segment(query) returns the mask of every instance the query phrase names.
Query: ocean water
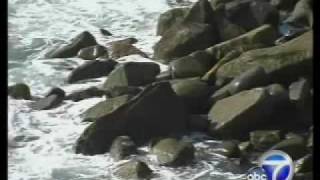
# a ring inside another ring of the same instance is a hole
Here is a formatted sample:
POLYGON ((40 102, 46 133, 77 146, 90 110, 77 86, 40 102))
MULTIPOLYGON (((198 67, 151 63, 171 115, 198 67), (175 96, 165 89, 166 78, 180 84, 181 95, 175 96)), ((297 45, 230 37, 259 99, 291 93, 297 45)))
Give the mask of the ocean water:
MULTIPOLYGON (((93 86, 100 86, 106 78, 101 78, 89 80, 84 83, 68 85, 65 80, 71 69, 85 62, 77 58, 53 59, 44 59, 44 54, 57 45, 66 43, 73 37, 79 33, 86 30, 92 33, 100 44, 104 45, 112 41, 129 37, 136 37, 139 41, 136 46, 152 56, 152 47, 159 38, 155 35, 157 20, 160 14, 173 7, 182 6, 168 0, 41 0, 9 0, 8 4, 9 46, 8 75, 9 85, 20 82, 26 83, 30 86, 32 94, 36 96, 42 96, 51 88, 56 86, 64 89, 67 93, 93 86), (98 32, 101 27, 114 33, 113 37, 105 37, 98 32)), ((113 175, 114 170, 126 161, 114 162, 108 154, 92 156, 85 156, 74 153, 73 147, 76 140, 89 123, 82 123, 81 118, 84 111, 103 100, 103 98, 92 98, 78 102, 66 101, 59 107, 51 110, 35 111, 28 108, 31 101, 23 100, 14 100, 8 96, 8 133, 9 137, 8 152, 8 172, 9 180, 86 180, 117 179, 113 175)), ((154 157, 150 155, 131 157, 142 159, 147 162, 157 175, 154 179, 192 179, 203 180, 208 179, 217 180, 240 179, 242 171, 223 157, 213 153, 212 149, 220 143, 200 134, 193 134, 184 138, 192 141, 197 149, 196 160, 190 166, 175 168, 171 168, 158 166, 154 157)), ((121 62, 132 61, 151 61, 136 55, 121 58, 121 62)), ((142 151, 148 152, 148 147, 141 147, 142 151)), ((162 71, 167 69, 166 65, 161 65, 162 71)))

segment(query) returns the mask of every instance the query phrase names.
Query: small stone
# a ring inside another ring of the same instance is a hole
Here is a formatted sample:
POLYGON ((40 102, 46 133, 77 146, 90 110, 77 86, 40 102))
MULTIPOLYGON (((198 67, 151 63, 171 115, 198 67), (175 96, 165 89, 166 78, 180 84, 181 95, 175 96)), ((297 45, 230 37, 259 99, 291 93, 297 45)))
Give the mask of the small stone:
POLYGON ((106 36, 112 36, 112 33, 107 30, 103 29, 99 29, 100 33, 106 36))
POLYGON ((117 161, 122 160, 127 158, 132 154, 136 153, 137 151, 136 145, 135 144, 132 139, 128 136, 118 136, 113 142, 110 149, 110 153, 111 157, 112 157, 117 161))
POLYGON ((99 57, 104 56, 104 58, 108 58, 108 53, 107 49, 103 46, 99 45, 94 45, 96 46, 92 46, 81 49, 78 53, 78 57, 81 58, 85 60, 93 60, 99 57))
POLYGON ((19 83, 8 87, 8 95, 16 99, 21 99, 30 100, 31 98, 30 88, 26 84, 22 83, 19 83))
POLYGON ((122 165, 118 168, 114 174, 119 177, 125 179, 146 179, 150 178, 152 174, 152 170, 149 168, 147 164, 141 161, 133 160, 135 161, 130 161, 122 165))
POLYGON ((279 130, 271 130, 273 131, 267 130, 257 130, 259 131, 254 131, 250 133, 250 141, 253 146, 256 150, 263 151, 267 150, 269 148, 277 143, 281 141, 281 135, 279 130))

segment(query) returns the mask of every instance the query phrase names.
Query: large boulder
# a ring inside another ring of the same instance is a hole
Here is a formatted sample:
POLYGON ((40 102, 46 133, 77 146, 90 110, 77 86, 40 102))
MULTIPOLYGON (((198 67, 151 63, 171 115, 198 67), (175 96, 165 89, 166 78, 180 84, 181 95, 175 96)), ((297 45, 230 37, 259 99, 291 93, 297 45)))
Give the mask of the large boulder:
POLYGON ((215 14, 208 0, 198 0, 192 7, 188 12, 186 16, 183 21, 183 23, 199 23, 215 25, 215 14))
POLYGON ((112 98, 124 95, 127 95, 134 96, 141 92, 143 88, 132 86, 117 86, 115 87, 114 87, 104 91, 104 95, 105 94, 107 98, 112 98))
POLYGON ((97 43, 93 35, 88 32, 89 31, 85 31, 83 32, 72 39, 70 43, 64 46, 62 46, 46 55, 47 58, 68 58, 76 56, 81 49, 84 48, 91 46, 97 45, 97 43))
POLYGON ((114 173, 114 175, 121 178, 126 180, 129 179, 133 180, 140 179, 147 179, 151 178, 152 174, 152 170, 149 168, 147 164, 141 161, 137 160, 133 160, 133 161, 126 162, 126 163, 121 165, 114 173))
POLYGON ((83 121, 89 121, 93 122, 102 117, 106 116, 114 111, 120 107, 128 102, 131 98, 131 96, 127 95, 124 95, 108 99, 104 101, 98 103, 84 112, 85 116, 84 115, 83 121))
POLYGON ((106 89, 110 89, 116 87, 137 86, 142 86, 151 83, 155 81, 156 75, 160 73, 160 68, 158 64, 151 62, 129 62, 121 64, 112 71, 108 77, 104 84, 104 88, 106 89))
POLYGON ((173 26, 174 26, 182 22, 182 21, 190 9, 191 8, 173 8, 161 14, 158 20, 157 29, 157 35, 162 35, 169 29, 173 26))
POLYGON ((103 56, 106 58, 108 58, 108 53, 107 49, 103 46, 99 45, 94 45, 96 46, 92 46, 81 49, 78 53, 78 57, 83 59, 86 60, 92 60, 97 58, 103 56))
POLYGON ((110 149, 110 154, 112 158, 116 161, 122 160, 127 158, 131 155, 137 152, 137 148, 135 144, 129 136, 118 136, 113 142, 110 149))
POLYGON ((89 61, 81 65, 73 70, 68 77, 67 82, 70 83, 74 83, 78 81, 87 79, 103 77, 103 76, 107 76, 114 68, 117 64, 117 62, 113 60, 109 59, 111 60, 95 60, 89 61))
POLYGON ((233 1, 225 4, 225 9, 224 9, 226 17, 231 21, 236 24, 237 24, 242 27, 247 31, 255 28, 264 24, 270 24, 275 26, 275 28, 278 24, 279 20, 279 14, 276 8, 272 6, 269 2, 254 0, 242 0, 240 1, 233 1))
POLYGON ((98 119, 88 127, 86 129, 79 138, 76 143, 76 153, 81 153, 89 155, 100 154, 107 152, 109 150, 111 143, 117 136, 124 135, 128 135, 138 144, 144 143, 154 137, 160 137, 167 136, 171 134, 183 133, 186 129, 186 124, 187 114, 184 105, 174 92, 168 82, 162 82, 160 83, 152 84, 148 86, 138 95, 132 99, 126 104, 120 107, 111 113, 98 119))
POLYGON ((213 45, 217 42, 217 36, 214 32, 214 28, 211 25, 198 23, 190 23, 185 25, 175 26, 169 30, 167 30, 160 40, 154 47, 154 58, 163 60, 166 63, 170 62, 171 59, 181 57, 189 54, 194 51, 204 49, 213 45))
POLYGON ((198 51, 191 53, 192 54, 180 58, 169 63, 172 70, 172 74, 173 78, 181 78, 190 77, 201 76, 205 74, 215 63, 216 61, 214 57, 204 51, 198 51))
POLYGON ((313 31, 310 31, 286 43, 273 47, 261 49, 253 50, 242 53, 242 55, 223 65, 219 68, 216 74, 217 76, 221 76, 233 78, 255 66, 260 66, 264 68, 266 73, 270 74, 271 82, 287 84, 295 80, 300 76, 311 77, 313 72, 312 70, 313 58, 313 31))
POLYGON ((183 140, 180 141, 174 138, 165 138, 167 139, 162 139, 158 141, 158 142, 154 144, 151 150, 151 153, 155 155, 160 165, 171 166, 177 166, 186 165, 186 164, 191 162, 194 158, 195 149, 192 144, 193 143, 182 141, 183 140))
POLYGON ((174 91, 184 102, 190 113, 207 113, 208 108, 209 110, 208 104, 206 104, 208 98, 212 92, 213 92, 214 88, 209 86, 206 82, 201 81, 200 78, 188 78, 186 79, 174 80, 170 81, 172 85, 172 87, 174 91))
POLYGON ((85 99, 96 97, 100 97, 104 95, 106 93, 103 90, 99 89, 96 87, 90 87, 88 88, 83 90, 79 90, 71 93, 66 96, 65 99, 66 100, 71 100, 77 102, 82 100, 85 99))
POLYGON ((270 104, 270 97, 265 89, 261 88, 257 88, 251 90, 243 91, 239 93, 229 97, 223 99, 216 102, 212 107, 209 112, 209 118, 211 121, 210 131, 212 135, 216 134, 217 135, 224 138, 230 138, 241 139, 249 137, 249 132, 258 129, 263 128, 266 123, 271 121, 264 117, 272 113, 272 104, 270 104))
POLYGON ((23 83, 19 83, 8 87, 8 95, 16 99, 22 99, 29 100, 31 99, 31 95, 29 86, 23 83))

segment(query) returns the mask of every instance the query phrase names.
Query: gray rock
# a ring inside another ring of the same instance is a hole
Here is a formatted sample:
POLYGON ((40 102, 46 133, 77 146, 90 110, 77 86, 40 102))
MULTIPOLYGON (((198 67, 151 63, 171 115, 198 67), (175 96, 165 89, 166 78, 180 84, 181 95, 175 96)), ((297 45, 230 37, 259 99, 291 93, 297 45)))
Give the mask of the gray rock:
POLYGON ((173 26, 174 26, 182 22, 182 21, 190 9, 191 8, 173 8, 161 14, 158 20, 157 29, 157 35, 162 35, 169 29, 173 26))
POLYGON ((128 62, 119 65, 111 72, 104 84, 104 89, 108 89, 116 87, 137 86, 142 86, 151 83, 155 81, 155 77, 160 73, 160 68, 158 64, 150 62, 128 62))
POLYGON ((303 173, 312 172, 313 170, 313 155, 311 154, 309 154, 299 159, 295 162, 295 173, 303 173))
POLYGON ((110 72, 114 69, 117 64, 117 62, 113 60, 109 59, 111 60, 93 60, 85 63, 74 69, 68 77, 67 82, 70 83, 74 83, 81 80, 89 79, 93 78, 97 78, 109 75, 110 72))
MULTIPOLYGON (((118 42, 116 43, 112 43, 112 50, 111 57, 117 59, 122 57, 136 54, 146 58, 149 56, 133 45, 129 43, 123 42, 118 42)), ((131 39, 130 41, 132 41, 131 39)))
POLYGON ((308 100, 310 100, 311 96, 310 89, 311 89, 310 84, 307 79, 306 79, 303 78, 298 81, 292 83, 289 87, 289 94, 290 100, 294 102, 300 106, 305 106, 308 100))
POLYGON ((287 23, 292 24, 294 25, 301 26, 313 27, 313 17, 312 0, 299 0, 296 4, 294 9, 290 16, 283 22, 287 23))
POLYGON ((87 31, 85 31, 83 32, 75 37, 76 38, 71 39, 71 42, 67 45, 60 47, 54 51, 46 55, 47 58, 68 58, 76 56, 80 49, 91 46, 97 45, 97 43, 95 39, 92 34, 91 34, 87 31))
POLYGON ((170 29, 166 31, 160 40, 155 44, 154 49, 154 58, 163 60, 166 63, 170 62, 172 59, 185 56, 193 52, 193 51, 200 50, 204 49, 213 45, 217 42, 217 35, 213 33, 215 29, 211 25, 198 23, 190 23, 188 24, 184 24, 170 29))
POLYGON ((203 76, 206 72, 210 70, 212 66, 216 63, 216 59, 214 57, 207 53, 203 51, 195 51, 189 55, 170 62, 170 67, 172 68, 172 72, 173 78, 182 78, 199 76, 203 76))
POLYGON ((152 148, 151 153, 152 151, 152 154, 156 155, 158 162, 160 165, 171 166, 180 166, 185 165, 191 162, 194 158, 195 149, 192 144, 192 143, 181 141, 176 140, 178 139, 171 138, 167 138, 165 139, 159 140, 152 148))
POLYGON ((108 58, 108 53, 107 49, 103 46, 99 45, 94 45, 96 46, 92 46, 81 49, 78 53, 78 57, 83 59, 86 60, 93 60, 99 57, 104 56, 106 58, 108 58))
POLYGON ((102 118, 110 114, 128 102, 131 98, 131 96, 127 95, 121 95, 123 96, 114 97, 98 103, 84 112, 85 115, 83 121, 88 121, 93 122, 100 118, 102 118))
POLYGON ((207 113, 207 109, 208 111, 210 105, 206 104, 207 100, 212 93, 213 91, 213 87, 207 86, 209 85, 205 82, 201 81, 200 78, 186 78, 188 79, 174 80, 170 81, 172 85, 172 87, 175 93, 183 100, 186 105, 187 108, 190 113, 207 113))
POLYGON ((192 7, 188 12, 185 18, 184 17, 183 23, 187 24, 190 23, 199 23, 215 25, 215 15, 208 0, 198 0, 192 7))
POLYGON ((135 161, 130 161, 122 165, 116 170, 114 174, 119 177, 123 179, 149 179, 152 175, 152 171, 147 165, 147 164, 141 161, 133 160, 135 161))
POLYGON ((251 132, 250 133, 250 141, 253 146, 255 150, 262 151, 264 151, 268 149, 272 146, 281 141, 281 135, 279 130, 259 130, 251 132))
POLYGON ((105 93, 104 91, 99 89, 95 87, 91 87, 83 90, 76 91, 71 93, 65 97, 65 100, 71 100, 76 102, 86 99, 96 97, 100 97, 104 95, 105 93))
POLYGON ((103 29, 99 29, 100 33, 103 35, 108 36, 112 36, 112 33, 107 30, 103 29))
POLYGON ((129 37, 131 38, 126 38, 124 39, 111 42, 111 45, 116 44, 134 44, 139 41, 135 38, 133 37, 129 37))
POLYGON ((47 97, 45 97, 35 102, 32 102, 31 104, 31 108, 35 110, 47 110, 52 109, 58 106, 63 102, 64 99, 65 98, 58 95, 52 94, 54 95, 50 95, 47 97))
POLYGON ((51 95, 56 95, 60 97, 65 97, 65 91, 62 89, 58 87, 54 87, 52 88, 46 93, 45 97, 49 97, 51 95))
POLYGON ((116 161, 122 160, 127 158, 131 155, 137 152, 137 148, 135 144, 129 136, 118 136, 113 142, 110 149, 110 154, 112 158, 116 161))
POLYGON ((23 83, 19 83, 8 87, 8 95, 16 99, 22 99, 29 100, 31 99, 31 95, 29 86, 23 83))
POLYGON ((75 149, 76 153, 80 153, 88 155, 101 154, 106 152, 109 150, 111 143, 117 136, 126 135, 130 136, 138 145, 144 143, 153 138, 167 136, 171 134, 178 134, 186 131, 187 121, 187 114, 183 103, 174 92, 168 82, 162 82, 160 83, 152 84, 146 87, 143 92, 142 92, 131 100, 125 105, 117 109, 108 115, 98 119, 95 122, 88 126, 79 138, 76 143, 75 149))

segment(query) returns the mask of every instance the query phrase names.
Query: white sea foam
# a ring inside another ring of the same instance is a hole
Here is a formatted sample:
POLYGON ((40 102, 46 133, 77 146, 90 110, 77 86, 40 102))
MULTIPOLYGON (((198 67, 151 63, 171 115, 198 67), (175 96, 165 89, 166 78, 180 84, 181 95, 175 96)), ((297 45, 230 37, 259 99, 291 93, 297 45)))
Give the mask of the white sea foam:
MULTIPOLYGON (((45 53, 56 44, 66 43, 77 34, 85 30, 90 31, 97 39, 100 44, 104 45, 111 41, 129 37, 135 37, 140 41, 135 45, 151 55, 153 45, 160 38, 155 35, 158 15, 170 8, 166 0, 89 0, 9 0, 9 85, 19 82, 24 82, 31 86, 32 95, 42 96, 52 87, 57 86, 62 88, 68 93, 77 90, 100 85, 105 81, 105 77, 92 80, 85 83, 68 84, 64 82, 71 69, 85 62, 77 58, 59 59, 43 59, 45 53), (113 32, 114 36, 110 37, 105 37, 98 32, 101 27, 113 32)), ((73 146, 76 140, 89 124, 81 122, 81 116, 84 111, 103 100, 103 98, 92 98, 78 102, 66 101, 59 107, 51 110, 35 111, 29 108, 30 101, 24 100, 16 100, 9 98, 9 113, 8 124, 9 134, 8 155, 9 180, 76 180, 115 179, 112 173, 123 161, 114 163, 108 154, 92 156, 85 156, 74 153, 73 146)), ((193 165, 187 167, 175 168, 160 167, 156 165, 156 161, 153 156, 139 157, 149 162, 150 166, 158 175, 155 179, 231 179, 238 176, 231 173, 232 169, 224 169, 218 168, 221 164, 226 163, 225 159, 214 154, 210 151, 218 142, 210 140, 199 142, 203 137, 192 135, 193 141, 199 152, 197 159, 193 165)), ((151 61, 136 55, 120 58, 120 62, 133 61, 151 61)), ((167 70, 167 66, 161 65, 161 71, 167 70)), ((142 150, 149 151, 144 146, 142 150)))

